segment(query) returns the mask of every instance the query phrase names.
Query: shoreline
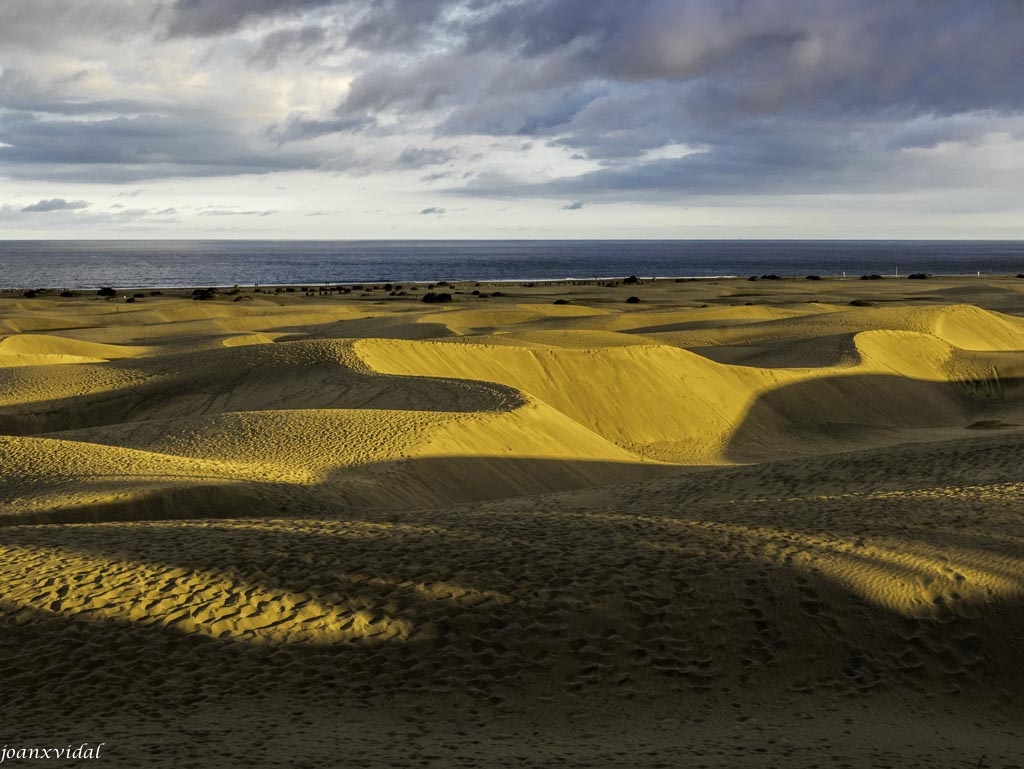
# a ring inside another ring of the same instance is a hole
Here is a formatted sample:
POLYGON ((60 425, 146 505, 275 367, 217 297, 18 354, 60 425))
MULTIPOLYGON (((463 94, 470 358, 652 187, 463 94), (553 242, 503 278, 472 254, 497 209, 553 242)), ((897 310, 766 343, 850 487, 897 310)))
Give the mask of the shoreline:
MULTIPOLYGON (((189 291, 205 289, 250 291, 279 289, 314 292, 334 292, 340 289, 360 290, 363 286, 381 290, 386 285, 406 285, 424 288, 430 287, 499 286, 533 288, 570 286, 613 287, 606 284, 616 282, 620 285, 632 285, 624 282, 634 277, 641 284, 732 282, 751 282, 772 284, 818 282, 859 282, 872 283, 879 280, 892 281, 919 280, 905 274, 873 274, 827 275, 811 273, 805 276, 787 275, 760 275, 744 276, 727 274, 706 276, 597 276, 590 278, 541 278, 463 279, 413 280, 397 278, 367 280, 363 279, 340 281, 300 281, 281 283, 214 283, 179 285, 108 285, 116 291, 189 291)), ((66 291, 77 292, 80 297, 85 292, 98 292, 102 287, 53 286, 23 287, 0 287, 0 297, 26 298, 20 295, 30 291, 45 295, 66 291)), ((1024 273, 925 273, 925 280, 1024 280, 1024 273)))

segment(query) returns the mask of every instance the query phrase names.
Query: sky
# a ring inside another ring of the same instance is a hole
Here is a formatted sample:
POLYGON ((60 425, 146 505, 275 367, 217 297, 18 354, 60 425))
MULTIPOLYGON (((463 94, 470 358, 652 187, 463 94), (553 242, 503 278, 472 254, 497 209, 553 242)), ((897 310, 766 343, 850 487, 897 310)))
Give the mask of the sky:
POLYGON ((0 238, 916 238, 1021 239, 1024 228, 1024 0, 273 0, 0 0, 0 238))

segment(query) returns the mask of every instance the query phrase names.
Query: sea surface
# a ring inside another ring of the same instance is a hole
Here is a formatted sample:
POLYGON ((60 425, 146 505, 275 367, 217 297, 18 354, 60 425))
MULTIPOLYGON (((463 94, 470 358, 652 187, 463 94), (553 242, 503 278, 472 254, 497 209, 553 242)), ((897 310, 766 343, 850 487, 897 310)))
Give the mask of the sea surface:
POLYGON ((1013 275, 1024 272, 1024 241, 951 241, 695 240, 675 241, 637 240, 410 241, 120 240, 66 240, 58 241, 0 241, 0 288, 44 288, 88 289, 102 286, 152 288, 200 286, 264 285, 453 280, 508 281, 587 279, 598 277, 695 277, 764 275, 841 277, 865 274, 895 275, 922 272, 938 275, 990 274, 1013 275))

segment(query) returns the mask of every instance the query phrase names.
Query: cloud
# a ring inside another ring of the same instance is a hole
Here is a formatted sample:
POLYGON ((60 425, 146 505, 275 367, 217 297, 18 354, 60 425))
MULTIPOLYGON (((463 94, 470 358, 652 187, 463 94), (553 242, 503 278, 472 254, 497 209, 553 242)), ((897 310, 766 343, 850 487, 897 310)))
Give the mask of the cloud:
POLYGON ((333 0, 178 0, 171 6, 167 29, 170 36, 211 36, 233 31, 250 22, 269 17, 290 17, 331 4, 333 0))
POLYGON ((429 207, 423 209, 418 212, 421 215, 442 215, 446 213, 446 209, 437 207, 429 207))
MULTIPOLYGON (((985 0, 970 5, 902 2, 874 5, 852 0, 798 0, 784 4, 769 0, 717 3, 706 0, 641 0, 627 4, 610 0, 546 0, 495 4, 431 3, 407 23, 393 16, 403 3, 390 3, 373 18, 391 18, 397 27, 386 34, 350 35, 348 41, 378 55, 358 74, 330 117, 358 134, 368 127, 415 125, 445 136, 527 136, 572 149, 579 158, 598 160, 608 168, 552 182, 551 191, 596 189, 630 198, 639 190, 722 194, 745 191, 766 194, 807 185, 809 191, 859 183, 867 190, 893 181, 891 168, 905 165, 897 135, 904 124, 927 117, 985 116, 957 126, 955 139, 978 141, 990 132, 994 116, 1024 112, 1024 92, 1015 85, 1024 59, 1017 32, 1024 21, 1024 5, 1010 0, 985 0), (659 148, 683 146, 701 153, 686 163, 652 156, 659 148), (841 136, 846 144, 816 141, 817 130, 841 136), (414 29, 417 44, 391 52, 414 29)), ((470 194, 495 194, 497 185, 469 184, 470 194)))
POLYGON ((278 212, 275 210, 242 210, 220 209, 212 209, 199 212, 199 216, 246 216, 267 217, 278 212))
POLYGON ((71 211, 84 209, 91 205, 88 201, 68 201, 62 198, 43 199, 36 203, 23 207, 20 211, 30 213, 43 213, 59 211, 71 211))
POLYGON ((264 36, 256 48, 249 57, 249 61, 268 67, 275 67, 283 56, 293 57, 314 48, 325 41, 327 34, 326 30, 322 27, 314 25, 308 25, 296 28, 287 28, 273 31, 264 36))
POLYGON ((570 211, 579 210, 584 207, 584 203, 580 201, 574 201, 563 206, 562 209, 570 211))
POLYGON ((396 159, 396 166, 403 169, 419 169, 430 166, 443 165, 451 162, 457 156, 457 149, 452 147, 446 148, 432 148, 406 147, 396 159))
POLYGON ((154 15, 159 9, 157 0, 90 0, 86 3, 79 0, 46 0, 46 2, 4 3, 0 7, 0 42, 13 46, 33 47, 49 44, 62 37, 117 38, 136 33, 153 23, 154 15))
POLYGON ((168 112, 104 118, 85 121, 41 118, 31 113, 0 113, 0 141, 7 145, 0 148, 0 159, 10 176, 18 178, 64 179, 97 182, 122 182, 179 177, 226 176, 315 167, 319 162, 307 153, 260 147, 260 138, 241 135, 215 113, 198 110, 173 110, 168 112))
MULTIPOLYGON (((993 158, 1002 155, 1008 169, 1024 132, 1023 46, 1024 4, 1018 0, 896 0, 876 3, 854 0, 406 0, 50 0, 0 5, 0 43, 17 53, 0 62, 0 163, 9 179, 115 183, 299 171, 366 178, 382 197, 404 192, 412 169, 425 186, 446 180, 451 193, 480 197, 629 202, 702 196, 856 193, 1013 186, 993 158)), ((416 210, 405 200, 394 211, 416 210)))

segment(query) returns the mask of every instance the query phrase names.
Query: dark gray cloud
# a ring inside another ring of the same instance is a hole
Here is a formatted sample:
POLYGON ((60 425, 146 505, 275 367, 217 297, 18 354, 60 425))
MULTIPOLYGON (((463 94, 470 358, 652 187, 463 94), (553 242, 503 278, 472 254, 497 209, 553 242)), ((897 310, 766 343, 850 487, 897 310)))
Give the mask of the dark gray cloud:
POLYGON ((342 24, 339 37, 346 45, 371 50, 407 50, 420 47, 440 34, 449 34, 449 23, 443 21, 446 13, 456 9, 469 11, 494 5, 490 0, 357 0, 177 0, 171 6, 166 22, 167 33, 174 37, 186 36, 205 37, 230 33, 247 26, 273 19, 293 19, 305 14, 320 12, 325 15, 339 17, 342 24))
POLYGON ((334 4, 334 0, 176 0, 170 8, 167 30, 171 36, 211 36, 233 31, 248 23, 269 17, 284 17, 295 16, 303 12, 334 4))
POLYGON ((978 188, 1008 183, 1014 172, 1010 167, 1002 173, 956 165, 944 169, 925 154, 891 152, 888 146, 894 131, 902 131, 902 125, 888 122, 864 123, 837 126, 825 121, 778 120, 768 124, 750 119, 736 122, 716 132, 699 132, 700 148, 681 156, 640 158, 624 162, 617 158, 592 171, 539 182, 524 182, 501 172, 482 173, 460 188, 451 188, 450 192, 475 196, 529 198, 583 198, 599 200, 658 200, 731 195, 808 194, 859 192, 881 193, 927 191, 935 188, 937 180, 954 179, 959 188, 978 188))
POLYGON ((580 210, 584 207, 584 203, 580 201, 575 201, 570 203, 566 204, 561 208, 564 210, 571 211, 580 210))
POLYGON ((315 48, 325 41, 327 37, 327 32, 322 26, 308 25, 300 27, 276 30, 265 35, 250 56, 249 61, 268 67, 275 67, 283 57, 294 57, 315 48))
MULTIPOLYGON (((363 12, 347 31, 345 38, 347 45, 373 50, 419 47, 437 31, 437 25, 448 8, 460 5, 449 0, 378 0, 372 3, 365 3, 363 12)), ((467 4, 481 6, 480 2, 467 4)))
POLYGON ((403 169, 420 169, 430 166, 443 165, 451 162, 459 152, 454 147, 444 148, 407 147, 400 154, 396 160, 396 166, 403 169))
POLYGON ((158 0, 54 0, 42 2, 20 2, 14 0, 0 4, 0 42, 11 45, 31 47, 51 44, 64 37, 88 37, 104 39, 123 39, 156 23, 156 15, 159 9, 158 0))
POLYGON ((446 213, 446 209, 437 207, 428 207, 423 209, 418 212, 421 215, 442 215, 446 213))
POLYGON ((58 211, 72 211, 86 208, 91 205, 88 201, 68 201, 62 198, 51 198, 42 200, 26 206, 21 209, 22 212, 31 213, 44 213, 58 211))
MULTIPOLYGON (((990 118, 903 129, 920 118, 951 118, 982 113, 1020 116, 1024 103, 1017 73, 1024 70, 1024 4, 1014 0, 865 3, 858 0, 732 0, 723 3, 706 0, 540 0, 495 4, 471 14, 451 12, 464 4, 450 2, 445 13, 434 3, 394 34, 401 36, 414 28, 423 39, 448 41, 415 57, 389 57, 391 37, 351 36, 352 42, 383 55, 358 76, 334 114, 347 129, 355 123, 378 126, 382 120, 427 124, 440 135, 528 136, 567 147, 608 167, 551 184, 553 189, 630 193, 637 190, 690 190, 715 193, 834 188, 841 183, 884 185, 892 167, 909 163, 898 156, 900 150, 944 141, 981 142, 994 130, 990 118), (704 152, 686 159, 647 160, 645 153, 673 143, 702 147, 704 152), (808 131, 843 136, 843 142, 822 142, 808 131)), ((470 185, 470 191, 499 190, 499 174, 470 185)))
POLYGON ((97 182, 126 182, 158 178, 247 174, 315 167, 320 162, 307 153, 261 148, 224 122, 218 115, 200 111, 184 111, 173 113, 120 116, 85 121, 45 119, 28 112, 0 113, 0 144, 0 162, 8 175, 17 178, 79 179, 97 182))
POLYGON ((268 136, 276 142, 282 145, 286 143, 313 139, 330 134, 352 134, 358 132, 366 132, 373 129, 378 125, 376 119, 368 116, 346 117, 331 117, 324 119, 313 119, 300 115, 293 115, 282 124, 271 126, 267 131, 268 136))

